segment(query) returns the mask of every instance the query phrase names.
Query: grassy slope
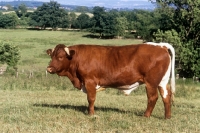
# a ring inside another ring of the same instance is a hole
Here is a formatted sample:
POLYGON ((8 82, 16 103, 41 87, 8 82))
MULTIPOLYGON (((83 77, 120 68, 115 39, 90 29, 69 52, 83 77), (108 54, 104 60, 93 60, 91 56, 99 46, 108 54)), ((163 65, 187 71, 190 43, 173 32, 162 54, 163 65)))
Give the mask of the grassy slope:
POLYGON ((122 45, 127 44, 139 43, 139 40, 119 40, 115 39, 109 40, 93 39, 82 37, 83 35, 87 35, 87 33, 75 32, 63 32, 59 31, 55 32, 49 31, 38 31, 16 30, 1 30, 0 35, 0 40, 9 41, 20 47, 22 56, 19 66, 19 79, 9 75, 0 76, 0 132, 71 132, 75 133, 102 132, 167 132, 189 132, 194 133, 200 132, 200 126, 199 122, 200 118, 200 84, 193 83, 187 79, 185 83, 180 80, 177 80, 176 102, 172 109, 172 118, 169 120, 164 120, 164 113, 163 104, 160 97, 154 110, 151 118, 145 118, 141 116, 145 110, 147 101, 145 91, 143 86, 127 97, 118 92, 117 90, 111 89, 98 93, 96 102, 95 103, 97 117, 91 117, 87 116, 87 102, 86 95, 73 88, 73 87, 67 78, 60 78, 55 75, 49 75, 45 76, 45 69, 50 59, 45 53, 45 49, 52 48, 58 43, 63 43, 67 45, 82 44, 122 45), (28 72, 34 70, 34 74, 33 78, 27 78, 28 72))

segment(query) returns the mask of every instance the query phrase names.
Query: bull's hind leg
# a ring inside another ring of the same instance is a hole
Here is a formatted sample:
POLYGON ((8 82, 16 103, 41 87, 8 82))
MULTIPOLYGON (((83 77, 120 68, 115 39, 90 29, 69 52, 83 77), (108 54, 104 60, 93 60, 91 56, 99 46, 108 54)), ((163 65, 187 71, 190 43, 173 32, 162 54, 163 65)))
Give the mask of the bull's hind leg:
POLYGON ((158 88, 162 98, 164 104, 165 112, 165 118, 167 119, 171 118, 171 95, 172 95, 169 85, 166 85, 166 90, 165 91, 167 92, 164 92, 165 87, 163 90, 163 88, 159 86, 158 88))
POLYGON ((158 98, 158 94, 157 89, 156 87, 151 87, 150 85, 146 85, 146 89, 148 101, 147 108, 144 114, 145 117, 150 117, 151 114, 154 108, 158 98))

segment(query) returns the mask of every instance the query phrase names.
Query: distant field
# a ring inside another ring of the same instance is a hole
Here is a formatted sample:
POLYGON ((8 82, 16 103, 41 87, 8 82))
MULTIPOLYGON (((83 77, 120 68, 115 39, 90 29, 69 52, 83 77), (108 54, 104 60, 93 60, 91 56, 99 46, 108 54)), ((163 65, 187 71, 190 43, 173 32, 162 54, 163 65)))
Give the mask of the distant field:
POLYGON ((41 70, 41 69, 45 70, 48 63, 50 59, 46 54, 46 50, 50 48, 54 48, 57 44, 64 44, 68 45, 83 44, 89 44, 110 45, 117 45, 134 44, 143 42, 141 40, 137 40, 129 39, 128 40, 118 39, 105 40, 101 39, 93 39, 82 36, 86 36, 90 33, 86 32, 66 31, 40 31, 34 30, 36 31, 28 30, 5 30, 1 29, 0 32, 0 40, 13 42, 16 45, 20 48, 22 57, 19 63, 19 69, 26 69, 33 70, 33 71, 38 69, 41 70))
POLYGON ((164 108, 160 96, 151 118, 144 118, 142 115, 146 108, 147 102, 146 93, 143 85, 136 91, 132 92, 130 96, 124 96, 120 91, 113 89, 108 89, 97 94, 97 98, 95 103, 96 117, 87 116, 87 107, 88 105, 86 95, 73 87, 68 79, 64 77, 59 77, 55 75, 46 74, 45 71, 50 59, 46 54, 46 49, 53 48, 56 44, 61 43, 68 45, 83 44, 116 45, 120 45, 141 43, 141 40, 123 39, 112 39, 108 40, 98 39, 94 39, 83 37, 89 34, 85 32, 53 31, 42 31, 20 30, 4 30, 0 29, 0 40, 9 41, 18 46, 21 51, 21 59, 18 66, 19 72, 19 76, 18 78, 11 74, 0 75, 0 132, 17 133, 101 133, 170 133, 200 133, 200 83, 194 82, 190 79, 183 80, 181 79, 176 80, 176 87, 175 104, 172 108, 172 117, 169 121, 164 119, 164 108), (30 77, 30 71, 34 74, 30 77))

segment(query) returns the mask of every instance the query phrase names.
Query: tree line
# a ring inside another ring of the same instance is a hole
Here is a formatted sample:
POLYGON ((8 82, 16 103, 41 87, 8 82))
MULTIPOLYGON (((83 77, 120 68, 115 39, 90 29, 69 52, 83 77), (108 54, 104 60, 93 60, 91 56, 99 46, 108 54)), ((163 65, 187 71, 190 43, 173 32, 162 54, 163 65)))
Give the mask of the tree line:
POLYGON ((15 28, 18 26, 27 26, 35 28, 36 27, 43 29, 50 27, 54 30, 58 28, 71 28, 89 31, 94 35, 100 38, 112 38, 116 37, 131 38, 141 37, 144 41, 165 42, 171 43, 175 47, 176 53, 176 70, 181 76, 188 77, 196 76, 200 77, 200 19, 199 15, 200 11, 200 1, 184 0, 185 1, 163 0, 155 0, 157 1, 149 0, 157 4, 157 8, 153 11, 141 10, 124 11, 112 10, 107 11, 104 7, 94 7, 90 16, 85 12, 83 12, 79 15, 73 12, 68 12, 60 7, 60 4, 54 1, 50 1, 49 3, 45 3, 41 6, 37 8, 34 12, 27 12, 27 9, 25 5, 20 5, 15 13, 5 14, 0 13, 0 28, 15 28))

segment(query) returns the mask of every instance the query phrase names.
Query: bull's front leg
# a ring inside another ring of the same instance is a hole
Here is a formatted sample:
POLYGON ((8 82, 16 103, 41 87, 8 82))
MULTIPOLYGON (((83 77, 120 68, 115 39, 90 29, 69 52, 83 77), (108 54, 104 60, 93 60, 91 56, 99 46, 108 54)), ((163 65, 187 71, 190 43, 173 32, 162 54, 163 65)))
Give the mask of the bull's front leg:
POLYGON ((75 78, 72 80, 71 81, 75 88, 79 89, 80 91, 82 86, 80 80, 77 78, 75 78))
POLYGON ((89 104, 88 109, 89 116, 90 115, 94 115, 94 104, 96 97, 96 93, 95 84, 91 82, 86 82, 85 85, 87 92, 87 99, 89 104))

